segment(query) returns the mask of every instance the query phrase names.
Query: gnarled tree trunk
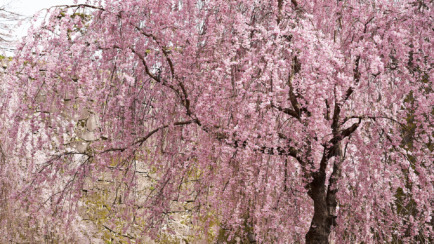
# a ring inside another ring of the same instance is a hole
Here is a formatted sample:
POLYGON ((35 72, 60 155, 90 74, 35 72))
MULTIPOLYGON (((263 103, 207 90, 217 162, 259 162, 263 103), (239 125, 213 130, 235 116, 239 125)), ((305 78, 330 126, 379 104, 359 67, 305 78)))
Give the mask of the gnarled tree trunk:
POLYGON ((338 141, 324 156, 321 162, 319 171, 313 174, 313 180, 309 185, 309 195, 313 201, 314 205, 314 213, 309 231, 306 235, 306 243, 325 244, 329 243, 328 239, 331 232, 331 228, 335 225, 337 203, 336 194, 338 190, 336 186, 336 183, 340 175, 340 167, 342 152, 338 141), (335 155, 336 158, 333 167, 333 171, 330 177, 328 187, 326 187, 326 168, 328 160, 335 155))

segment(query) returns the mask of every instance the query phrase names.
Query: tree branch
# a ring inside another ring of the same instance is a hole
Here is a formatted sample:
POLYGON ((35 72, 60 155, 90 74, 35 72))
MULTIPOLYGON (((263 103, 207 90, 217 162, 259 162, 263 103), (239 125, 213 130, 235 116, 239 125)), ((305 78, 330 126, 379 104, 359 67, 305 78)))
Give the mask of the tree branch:
POLYGON ((107 11, 104 8, 92 5, 86 4, 77 4, 73 5, 57 5, 50 7, 53 8, 75 8, 73 7, 82 8, 90 8, 99 10, 103 11, 107 11))
POLYGON ((341 125, 345 124, 348 120, 353 119, 371 119, 375 121, 377 119, 386 119, 391 121, 401 126, 401 127, 405 127, 406 126, 402 123, 393 118, 392 118, 385 116, 365 116, 361 115, 363 116, 351 116, 345 117, 341 125))
MULTIPOLYGON (((170 126, 168 125, 165 125, 158 127, 151 131, 143 137, 137 140, 129 146, 133 146, 138 145, 140 146, 148 139, 154 134, 160 130, 161 130, 170 126)), ((125 151, 128 147, 127 145, 127 147, 119 148, 113 148, 107 149, 103 151, 99 152, 100 154, 110 152, 117 151, 121 151, 121 152, 125 151)), ((190 124, 194 122, 193 120, 188 120, 190 121, 182 121, 173 123, 174 126, 179 126, 186 125, 190 124)))
POLYGON ((298 120, 300 120, 300 118, 296 111, 293 110, 289 108, 282 108, 281 106, 277 106, 272 103, 271 105, 272 107, 277 109, 282 112, 291 116, 297 119, 298 120))

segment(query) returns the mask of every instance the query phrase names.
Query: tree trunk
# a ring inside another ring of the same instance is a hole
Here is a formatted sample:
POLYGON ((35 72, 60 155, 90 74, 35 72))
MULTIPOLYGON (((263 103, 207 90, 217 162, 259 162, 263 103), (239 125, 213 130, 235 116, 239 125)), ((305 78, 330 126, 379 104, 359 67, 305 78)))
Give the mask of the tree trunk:
POLYGON ((310 190, 309 194, 312 199, 314 203, 314 214, 312 219, 310 228, 306 236, 306 243, 309 244, 313 243, 318 244, 325 244, 329 243, 328 238, 330 233, 332 222, 330 221, 329 212, 327 207, 325 183, 325 174, 320 174, 311 182, 310 186, 310 190))
MULTIPOLYGON (((338 190, 336 186, 337 181, 340 176, 340 166, 339 162, 335 162, 333 166, 333 171, 329 180, 329 184, 327 190, 325 183, 326 178, 325 167, 321 167, 320 171, 314 174, 313 181, 309 185, 309 191, 308 193, 314 203, 314 213, 309 231, 306 235, 306 244, 327 244, 329 243, 328 239, 331 232, 331 227, 335 225, 337 203, 336 194, 338 190)), ((338 150, 336 155, 340 156, 340 150, 338 150)))

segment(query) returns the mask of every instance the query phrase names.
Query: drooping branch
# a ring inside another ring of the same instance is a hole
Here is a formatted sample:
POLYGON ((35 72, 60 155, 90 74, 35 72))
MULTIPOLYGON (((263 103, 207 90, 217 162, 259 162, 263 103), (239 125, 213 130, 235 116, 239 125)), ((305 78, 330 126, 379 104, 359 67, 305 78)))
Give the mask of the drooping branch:
MULTIPOLYGON (((293 147, 288 145, 280 147, 280 146, 275 147, 271 147, 263 146, 255 144, 252 151, 258 152, 269 155, 273 155, 288 156, 292 157, 298 161, 301 165, 305 165, 305 161, 302 158, 301 153, 297 149, 293 147)), ((230 142, 228 141, 229 137, 227 134, 217 133, 211 131, 206 128, 205 127, 205 131, 210 134, 214 134, 214 137, 219 141, 227 145, 237 149, 246 149, 249 144, 248 140, 238 140, 236 139, 230 142)), ((280 137, 283 139, 288 139, 285 137, 280 137)))
POLYGON ((172 79, 173 78, 175 77, 175 73, 174 66, 172 61, 168 55, 168 53, 165 47, 161 45, 161 44, 157 38, 156 39, 155 35, 147 33, 137 26, 135 26, 133 27, 143 35, 147 37, 152 39, 159 47, 162 51, 169 66, 171 74, 172 79))
MULTIPOLYGON (((166 49, 166 47, 162 46, 158 39, 152 34, 147 33, 140 28, 136 26, 134 26, 134 28, 146 37, 151 38, 159 47, 162 51, 167 63, 168 63, 172 79, 176 79, 179 87, 180 87, 181 91, 181 93, 166 81, 165 84, 168 84, 170 88, 176 92, 178 96, 182 101, 184 106, 186 109, 187 115, 191 117, 192 116, 192 112, 190 106, 190 102, 189 98, 188 93, 184 85, 179 78, 176 78, 174 65, 166 49), (181 95, 182 92, 182 97, 181 95)), ((143 55, 138 56, 142 61, 142 62, 145 66, 145 70, 148 75, 155 80, 150 74, 149 69, 147 66, 145 61, 143 55)), ((138 51, 137 53, 133 48, 130 48, 135 54, 139 55, 138 51)))
MULTIPOLYGON (((117 148, 113 148, 107 149, 103 151, 99 152, 100 154, 109 152, 120 151, 122 152, 132 146, 140 146, 154 134, 161 130, 169 127, 169 125, 165 125, 158 127, 151 131, 147 133, 147 134, 130 145, 126 147, 117 148)), ((176 122, 171 125, 175 126, 180 126, 192 124, 195 121, 191 120, 188 120, 190 121, 182 121, 176 122)))
POLYGON ((104 11, 106 11, 106 9, 102 7, 98 6, 96 6, 88 4, 76 4, 72 5, 57 5, 50 7, 53 8, 88 8, 104 11))
POLYGON ((392 121, 392 122, 397 124, 402 127, 404 127, 406 126, 402 123, 393 118, 386 116, 365 116, 361 115, 363 116, 349 116, 344 118, 342 123, 340 124, 342 125, 344 124, 351 119, 370 119, 376 121, 374 120, 380 119, 384 119, 392 121))

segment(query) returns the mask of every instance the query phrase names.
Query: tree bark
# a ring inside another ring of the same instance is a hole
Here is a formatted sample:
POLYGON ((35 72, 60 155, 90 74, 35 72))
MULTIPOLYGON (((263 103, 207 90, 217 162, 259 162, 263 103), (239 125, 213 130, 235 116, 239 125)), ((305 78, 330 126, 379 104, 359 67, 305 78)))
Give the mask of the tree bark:
POLYGON ((313 174, 313 180, 309 185, 309 195, 313 201, 314 205, 314 214, 312 219, 310 228, 306 235, 306 244, 327 244, 329 243, 328 239, 331 232, 331 228, 335 225, 337 202, 336 195, 338 191, 336 184, 340 176, 340 159, 342 155, 339 142, 333 148, 322 160, 320 170, 313 174), (326 176, 326 172, 325 172, 327 163, 333 155, 337 158, 334 163, 332 172, 329 181, 328 187, 325 186, 326 176))
POLYGON ((331 230, 332 222, 332 218, 330 218, 327 203, 327 197, 325 183, 325 173, 321 173, 315 177, 314 176, 314 180, 310 183, 310 190, 309 194, 313 201, 314 205, 314 214, 312 219, 310 228, 306 236, 306 243, 309 244, 313 243, 318 244, 328 244, 328 238, 331 230))

